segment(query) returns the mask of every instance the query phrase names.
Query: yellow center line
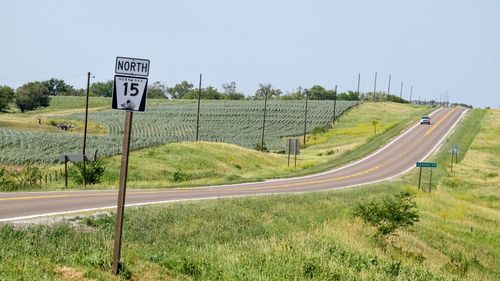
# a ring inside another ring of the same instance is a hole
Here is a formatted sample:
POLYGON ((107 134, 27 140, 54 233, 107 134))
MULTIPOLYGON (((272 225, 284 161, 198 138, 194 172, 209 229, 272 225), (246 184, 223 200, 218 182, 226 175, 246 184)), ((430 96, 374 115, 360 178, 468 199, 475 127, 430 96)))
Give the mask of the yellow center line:
POLYGON ((434 125, 430 128, 424 136, 427 136, 429 134, 445 120, 456 110, 458 109, 456 108, 455 108, 450 111, 440 120, 434 125))
POLYGON ((39 199, 42 198, 58 198, 71 196, 73 195, 38 195, 34 196, 30 196, 18 197, 14 197, 0 198, 0 201, 19 200, 39 199))
MULTIPOLYGON (((147 191, 130 191, 129 194, 155 194, 169 192, 189 192, 194 190, 201 191, 215 192, 222 191, 238 191, 261 190, 280 188, 287 188, 300 187, 308 185, 325 183, 344 180, 364 175, 376 171, 394 161, 397 160, 410 151, 419 143, 425 139, 424 137, 420 138, 397 156, 379 165, 373 167, 353 174, 326 179, 309 181, 305 182, 273 184, 264 186, 248 187, 249 186, 242 187, 205 189, 193 188, 174 189, 147 191)), ((0 201, 21 200, 40 199, 59 198, 63 198, 85 196, 116 196, 116 192, 103 192, 99 193, 90 193, 49 195, 43 195, 27 196, 0 198, 0 201)), ((426 132, 425 137, 429 134, 456 110, 456 108, 449 112, 431 128, 426 132)))

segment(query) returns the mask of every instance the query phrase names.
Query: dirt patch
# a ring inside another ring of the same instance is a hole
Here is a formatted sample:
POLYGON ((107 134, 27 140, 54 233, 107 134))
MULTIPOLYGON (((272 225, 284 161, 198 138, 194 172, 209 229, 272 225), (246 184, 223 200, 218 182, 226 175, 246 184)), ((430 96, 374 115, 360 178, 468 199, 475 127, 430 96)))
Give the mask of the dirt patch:
POLYGON ((62 267, 57 268, 53 271, 57 274, 60 275, 62 279, 60 280, 89 280, 84 278, 83 277, 83 273, 73 268, 64 266, 62 267))

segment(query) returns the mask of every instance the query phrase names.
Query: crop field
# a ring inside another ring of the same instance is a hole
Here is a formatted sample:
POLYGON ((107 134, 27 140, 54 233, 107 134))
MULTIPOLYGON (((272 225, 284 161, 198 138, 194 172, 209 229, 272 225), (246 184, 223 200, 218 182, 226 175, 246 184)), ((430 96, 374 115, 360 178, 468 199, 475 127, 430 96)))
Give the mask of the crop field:
MULTIPOLYGON (((257 100, 245 100, 243 101, 202 101, 200 113, 200 139, 208 141, 221 141, 251 148, 260 142, 263 112, 263 101, 257 100)), ((137 149, 186 140, 194 140, 196 133, 196 102, 170 102, 160 105, 149 106, 146 113, 138 113, 134 115, 133 128, 131 147, 137 149)), ((65 132, 44 132, 24 131, 8 128, 0 128, 0 163, 20 165, 25 164, 39 164, 56 162, 60 154, 76 154, 81 153, 82 135, 65 132)), ((268 149, 275 150, 284 149, 284 138, 302 135, 304 127, 304 101, 272 101, 268 101, 265 132, 265 143, 268 149)), ((121 149, 124 113, 110 110, 106 111, 90 112, 89 121, 101 124, 107 128, 108 134, 104 136, 90 135, 87 139, 87 151, 91 153, 97 149, 102 157, 119 154, 121 149)), ((333 101, 309 101, 308 111, 307 132, 316 127, 329 124, 333 117, 333 101)), ((339 116, 356 102, 342 101, 337 101, 336 115, 339 116)), ((84 120, 83 112, 64 116, 65 119, 84 120)))

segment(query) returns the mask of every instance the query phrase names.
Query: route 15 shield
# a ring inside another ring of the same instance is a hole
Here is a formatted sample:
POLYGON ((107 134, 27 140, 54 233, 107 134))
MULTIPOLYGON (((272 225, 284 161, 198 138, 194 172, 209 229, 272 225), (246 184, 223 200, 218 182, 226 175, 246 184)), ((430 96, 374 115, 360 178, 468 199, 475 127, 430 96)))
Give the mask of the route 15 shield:
POLYGON ((146 78, 130 76, 119 75, 115 75, 114 79, 113 88, 113 93, 112 108, 119 110, 135 111, 144 112, 145 108, 147 92, 147 85, 148 79, 146 78))

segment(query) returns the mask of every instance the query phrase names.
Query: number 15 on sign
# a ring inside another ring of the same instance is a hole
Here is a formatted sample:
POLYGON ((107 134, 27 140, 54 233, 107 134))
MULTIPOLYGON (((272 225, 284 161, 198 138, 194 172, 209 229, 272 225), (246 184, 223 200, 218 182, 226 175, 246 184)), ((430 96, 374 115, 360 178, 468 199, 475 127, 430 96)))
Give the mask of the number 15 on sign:
POLYGON ((127 76, 115 75, 113 87, 113 95, 112 108, 114 109, 134 111, 145 111, 146 96, 146 92, 148 79, 146 78, 127 76))

